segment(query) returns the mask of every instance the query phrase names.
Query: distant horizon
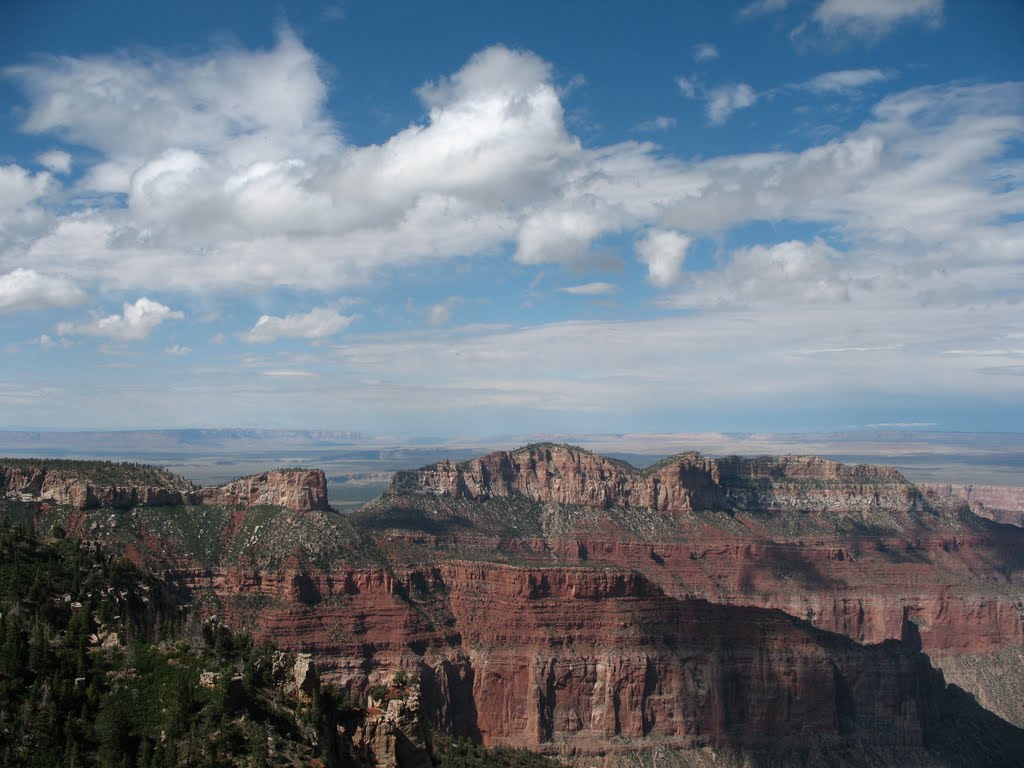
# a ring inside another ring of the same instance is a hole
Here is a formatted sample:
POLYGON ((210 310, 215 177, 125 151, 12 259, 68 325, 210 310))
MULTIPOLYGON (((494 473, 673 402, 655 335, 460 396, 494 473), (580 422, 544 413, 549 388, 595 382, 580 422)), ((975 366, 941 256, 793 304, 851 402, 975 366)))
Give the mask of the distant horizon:
POLYGON ((162 465, 198 482, 215 482, 282 466, 316 466, 335 476, 408 469, 445 458, 463 460, 498 450, 512 450, 537 442, 568 443, 596 453, 624 458, 640 465, 674 454, 695 451, 707 456, 818 455, 849 463, 885 464, 897 467, 915 482, 940 482, 1024 486, 1024 432, 946 432, 938 430, 868 429, 844 431, 779 433, 755 432, 520 433, 516 434, 432 436, 354 434, 351 430, 286 430, 247 428, 56 431, 0 430, 0 456, 31 458, 81 458, 138 461, 162 465))

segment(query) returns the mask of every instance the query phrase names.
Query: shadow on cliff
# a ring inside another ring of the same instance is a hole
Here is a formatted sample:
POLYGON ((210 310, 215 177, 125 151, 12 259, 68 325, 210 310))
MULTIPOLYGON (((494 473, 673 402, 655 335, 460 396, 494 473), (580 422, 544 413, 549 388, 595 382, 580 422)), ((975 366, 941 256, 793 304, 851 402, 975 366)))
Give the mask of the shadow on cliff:
POLYGON ((361 528, 372 531, 382 531, 392 529, 397 529, 427 533, 440 536, 447 534, 470 530, 476 527, 472 521, 459 516, 434 516, 421 509, 406 506, 392 505, 382 512, 365 513, 361 512, 354 513, 351 518, 352 522, 361 528))
POLYGON ((474 691, 475 673, 469 658, 460 660, 445 660, 436 668, 425 663, 421 665, 420 678, 422 704, 425 714, 433 726, 439 727, 456 738, 468 739, 477 744, 481 744, 482 736, 478 726, 478 715, 474 691))
POLYGON ((831 590, 845 586, 845 582, 827 575, 797 547, 789 546, 775 546, 766 549, 764 557, 754 562, 744 562, 738 578, 738 587, 742 593, 748 595, 758 593, 758 584, 764 581, 776 585, 787 581, 812 590, 831 590))
POLYGON ((966 768, 976 766, 1004 766, 1024 767, 1024 730, 1004 720, 980 705, 974 696, 955 685, 946 685, 939 703, 938 721, 928 731, 927 748, 946 765, 966 768))

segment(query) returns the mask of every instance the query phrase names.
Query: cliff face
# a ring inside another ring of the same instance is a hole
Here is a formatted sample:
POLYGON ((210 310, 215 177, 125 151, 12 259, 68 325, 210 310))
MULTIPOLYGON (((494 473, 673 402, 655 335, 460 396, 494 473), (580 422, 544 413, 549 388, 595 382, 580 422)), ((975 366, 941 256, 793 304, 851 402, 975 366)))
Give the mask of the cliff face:
POLYGON ((705 510, 758 510, 823 511, 833 509, 852 511, 882 509, 904 513, 919 507, 920 495, 895 469, 862 465, 851 467, 816 457, 707 458, 693 452, 672 457, 645 471, 566 445, 539 445, 512 452, 497 452, 460 465, 445 461, 416 471, 397 473, 392 486, 395 493, 423 493, 452 498, 479 501, 519 494, 535 501, 606 509, 611 507, 649 509, 673 514, 705 510))
POLYGON ((6 464, 0 466, 0 492, 14 493, 71 506, 76 509, 107 507, 118 508, 129 508, 135 506, 166 506, 186 503, 191 487, 187 481, 168 472, 157 472, 160 484, 137 484, 115 481, 109 483, 97 482, 77 472, 30 465, 6 464))
POLYGON ((76 510, 104 508, 127 509, 139 506, 178 506, 188 504, 218 504, 230 506, 274 505, 297 511, 329 510, 326 477, 321 470, 272 471, 240 479, 223 486, 194 490, 189 482, 171 473, 157 470, 159 485, 145 485, 126 482, 105 482, 85 472, 27 464, 0 464, 0 493, 11 493, 69 506, 76 510))
MULTIPOLYGON (((815 629, 780 612, 674 597, 635 571, 578 567, 531 567, 452 561, 437 566, 394 573, 379 568, 315 573, 300 569, 278 573, 197 572, 190 587, 214 591, 224 607, 240 606, 257 598, 267 606, 256 622, 258 632, 307 651, 320 661, 323 678, 363 692, 401 667, 419 676, 424 716, 447 730, 485 743, 581 757, 629 754, 650 744, 675 748, 726 747, 745 750, 843 750, 853 747, 931 750, 948 724, 948 691, 941 676, 914 647, 914 631, 904 618, 906 640, 867 646, 815 629)), ((399 706, 393 703, 372 718, 355 743, 371 738, 384 748, 383 765, 402 741, 399 706)))
POLYGON ((223 486, 200 489, 197 495, 199 503, 238 506, 264 505, 279 506, 296 511, 329 510, 326 478, 322 469, 309 470, 273 471, 239 479, 223 486))
POLYGON ((928 493, 932 493, 941 498, 952 497, 962 499, 968 502, 972 511, 976 514, 996 522, 1024 527, 1024 488, 1015 487, 962 484, 922 484, 919 488, 928 493))
POLYGON ((784 748, 811 743, 834 748, 857 740, 913 747, 925 745, 936 691, 942 681, 919 656, 897 644, 865 649, 841 638, 819 633, 776 612, 714 605, 703 601, 669 598, 657 586, 634 574, 581 570, 534 570, 457 564, 441 574, 466 659, 463 669, 481 740, 537 749, 558 745, 564 751, 588 754, 627 749, 644 737, 681 748, 731 744, 745 749, 784 748))
MULTIPOLYGON (((324 680, 363 694, 401 668, 421 679, 421 708, 434 723, 490 745, 509 745, 579 757, 624 754, 654 744, 671 747, 870 749, 932 750, 945 733, 961 729, 947 708, 950 691, 927 659, 995 658, 1018 660, 1024 646, 1024 532, 979 519, 958 499, 924 496, 892 469, 844 465, 811 457, 713 459, 685 453, 643 470, 566 446, 538 446, 397 474, 390 491, 352 517, 328 514, 322 473, 268 473, 196 494, 210 506, 182 517, 180 535, 157 526, 160 516, 82 512, 75 528, 123 547, 141 561, 157 557, 184 593, 209 602, 226 622, 312 656, 324 680), (308 512, 274 516, 258 506, 277 504, 308 512), (189 555, 196 546, 207 546, 203 559, 189 555)), ((408 717, 385 708, 362 737, 391 754, 408 717)), ((960 682, 999 707, 1019 664, 998 690, 962 664, 950 664, 960 682)))

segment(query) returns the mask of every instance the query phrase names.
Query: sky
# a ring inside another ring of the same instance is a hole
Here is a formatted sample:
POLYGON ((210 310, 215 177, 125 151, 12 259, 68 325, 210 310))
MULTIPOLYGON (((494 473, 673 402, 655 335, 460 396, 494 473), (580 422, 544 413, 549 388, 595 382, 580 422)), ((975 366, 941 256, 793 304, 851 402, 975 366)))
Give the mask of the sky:
POLYGON ((1024 6, 1019 0, 759 0, 739 2, 416 2, 395 0, 287 3, 214 0, 162 3, 11 0, 0 5, 0 429, 81 429, 228 427, 319 429, 448 436, 538 432, 813 431, 888 427, 964 431, 1024 431, 1024 6))

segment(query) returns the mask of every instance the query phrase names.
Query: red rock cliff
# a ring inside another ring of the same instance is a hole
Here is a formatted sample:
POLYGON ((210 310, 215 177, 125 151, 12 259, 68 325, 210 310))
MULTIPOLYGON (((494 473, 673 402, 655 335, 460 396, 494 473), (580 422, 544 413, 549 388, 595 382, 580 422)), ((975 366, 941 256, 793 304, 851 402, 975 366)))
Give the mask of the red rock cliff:
POLYGON ((923 484, 919 486, 923 491, 933 493, 940 497, 955 497, 967 501, 975 514, 997 522, 1024 527, 1024 488, 1005 486, 962 484, 923 484))
MULTIPOLYGON (((77 510, 101 508, 129 508, 137 506, 173 506, 187 504, 219 504, 233 506, 270 505, 285 507, 294 511, 327 510, 329 506, 325 473, 320 469, 273 471, 239 479, 223 486, 194 490, 188 481, 169 472, 146 467, 144 474, 158 474, 159 484, 143 485, 117 482, 107 483, 82 471, 11 463, 0 467, 0 492, 13 493, 72 507, 77 510)), ((122 469, 122 474, 131 473, 122 469)))
POLYGON ((695 453, 680 454, 643 471, 572 446, 540 444, 515 451, 493 453, 465 463, 443 462, 411 472, 396 473, 392 487, 395 493, 423 493, 481 501, 517 493, 535 501, 600 508, 638 508, 673 513, 720 509, 796 510, 805 511, 840 509, 847 511, 882 509, 898 512, 909 512, 920 504, 920 493, 894 469, 864 465, 850 466, 817 457, 796 456, 710 459, 695 453))
POLYGON ((243 478, 219 487, 203 488, 198 493, 199 503, 238 506, 265 505, 280 506, 296 511, 329 510, 326 477, 321 469, 306 470, 272 471, 243 478))

